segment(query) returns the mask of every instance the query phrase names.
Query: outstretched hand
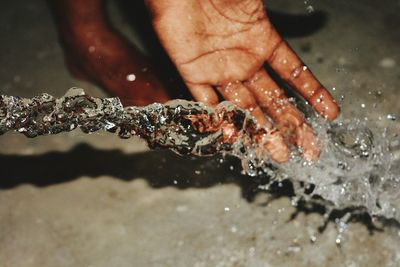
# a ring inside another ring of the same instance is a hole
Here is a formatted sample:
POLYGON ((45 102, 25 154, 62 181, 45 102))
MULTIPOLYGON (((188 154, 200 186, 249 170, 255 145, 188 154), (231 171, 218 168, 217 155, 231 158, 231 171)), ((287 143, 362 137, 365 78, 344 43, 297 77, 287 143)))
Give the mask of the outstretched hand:
POLYGON ((320 152, 318 141, 311 128, 306 122, 302 114, 289 100, 284 93, 262 67, 266 63, 308 101, 319 114, 328 119, 336 119, 339 109, 331 95, 318 81, 290 47, 282 39, 270 22, 267 16, 261 0, 146 0, 152 13, 154 27, 164 47, 177 68, 194 98, 211 106, 218 103, 217 91, 226 99, 240 107, 250 111, 260 126, 270 129, 264 145, 273 160, 283 162, 289 159, 288 143, 292 143, 302 149, 304 157, 311 160, 317 159, 320 152), (267 118, 264 112, 272 119, 267 118))

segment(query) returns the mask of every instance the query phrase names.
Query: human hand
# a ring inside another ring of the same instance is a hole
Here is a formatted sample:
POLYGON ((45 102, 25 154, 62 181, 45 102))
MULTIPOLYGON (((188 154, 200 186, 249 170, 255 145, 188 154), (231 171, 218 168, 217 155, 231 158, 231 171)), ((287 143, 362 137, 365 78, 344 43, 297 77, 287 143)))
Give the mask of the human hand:
POLYGON ((270 22, 266 14, 262 0, 146 0, 153 16, 153 24, 161 42, 180 73, 191 93, 196 100, 212 106, 218 103, 217 91, 226 99, 240 107, 249 110, 259 125, 270 130, 265 139, 264 146, 272 159, 278 162, 288 161, 290 152, 287 143, 293 143, 302 149, 304 157, 310 160, 318 159, 320 151, 318 141, 311 127, 306 123, 302 114, 289 100, 284 93, 262 67, 266 62, 283 79, 287 82, 309 102, 318 113, 327 119, 334 120, 340 111, 331 95, 318 81, 290 47, 285 43, 270 22), (272 122, 265 116, 263 110, 271 118, 272 122))

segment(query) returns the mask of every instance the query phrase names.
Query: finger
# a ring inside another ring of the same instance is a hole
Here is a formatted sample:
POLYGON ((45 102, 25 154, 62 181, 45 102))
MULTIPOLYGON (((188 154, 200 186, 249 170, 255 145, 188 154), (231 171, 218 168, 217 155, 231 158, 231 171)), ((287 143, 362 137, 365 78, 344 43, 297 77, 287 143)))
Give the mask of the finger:
POLYGON ((271 159, 279 163, 283 163, 289 161, 290 157, 290 150, 288 146, 287 146, 283 137, 280 132, 275 128, 271 128, 267 133, 262 136, 260 141, 258 142, 262 144, 263 144, 264 147, 271 159))
POLYGON ((276 43, 272 52, 268 58, 266 59, 269 64, 279 75, 283 79, 304 97, 313 107, 318 113, 328 119, 333 120, 338 116, 339 108, 332 96, 320 83, 311 72, 303 63, 294 51, 288 46, 286 42, 282 40, 278 33, 274 30, 274 39, 276 43))
POLYGON ((307 125, 302 114, 289 100, 284 93, 272 79, 264 70, 260 70, 248 81, 245 84, 256 98, 260 107, 263 108, 274 121, 283 136, 303 150, 303 156, 310 160, 315 160, 318 158, 320 151, 318 141, 310 126, 307 125))
POLYGON ((298 127, 296 128, 297 142, 297 146, 303 149, 302 153, 304 158, 311 161, 317 161, 320 155, 320 146, 319 142, 312 129, 307 123, 303 123, 298 127))
POLYGON ((272 128, 272 125, 260 108, 257 104, 256 100, 250 91, 240 82, 233 82, 223 86, 218 86, 217 89, 224 98, 225 99, 231 102, 237 106, 243 109, 250 111, 251 115, 255 118, 257 123, 262 127, 264 127, 268 129, 272 128))
POLYGON ((186 83, 187 86, 192 95, 195 100, 203 103, 208 106, 212 107, 218 104, 218 97, 213 88, 209 85, 204 84, 200 84, 186 83))
POLYGON ((268 133, 261 137, 262 140, 260 140, 267 152, 273 160, 279 163, 285 162, 289 160, 290 153, 289 149, 284 140, 283 136, 275 129, 257 104, 256 100, 250 91, 240 82, 234 82, 226 85, 217 87, 217 89, 225 99, 230 101, 239 107, 250 111, 250 112, 260 126, 268 129, 268 133))

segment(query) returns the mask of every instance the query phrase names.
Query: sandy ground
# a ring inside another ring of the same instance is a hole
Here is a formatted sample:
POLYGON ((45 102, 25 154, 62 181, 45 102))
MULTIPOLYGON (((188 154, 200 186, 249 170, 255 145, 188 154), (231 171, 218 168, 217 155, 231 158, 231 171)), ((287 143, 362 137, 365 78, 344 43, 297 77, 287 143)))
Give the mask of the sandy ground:
MULTIPOLYGON (((274 198, 267 193, 254 194, 258 181, 241 175, 237 162, 230 159, 221 164, 218 158, 204 159, 183 158, 168 152, 150 152, 140 140, 121 140, 110 134, 98 133, 87 136, 78 131, 66 134, 31 139, 15 134, 7 134, 0 139, 0 266, 8 267, 43 266, 224 266, 400 266, 400 228, 386 226, 382 230, 370 232, 363 222, 350 223, 340 244, 336 244, 338 233, 335 223, 330 222, 321 234, 317 229, 326 221, 318 212, 298 213, 288 197, 274 198)), ((310 4, 327 22, 318 22, 318 29, 295 37, 287 31, 287 40, 319 78, 341 102, 344 116, 368 117, 372 122, 395 132, 400 132, 399 122, 386 119, 388 114, 400 116, 399 94, 400 64, 399 42, 400 2, 392 0, 376 1, 334 1, 323 0, 317 1, 270 0, 266 2, 273 11, 294 14, 307 14, 310 4), (383 96, 376 97, 378 90, 383 96)), ((74 79, 65 67, 52 17, 44 1, 21 0, 2 4, 0 20, 0 65, 0 93, 27 96, 43 92, 61 96, 71 86, 83 87, 91 95, 106 96, 103 91, 88 83, 74 79)), ((109 8, 117 27, 130 38, 137 39, 128 20, 117 7, 112 3, 109 8)), ((288 26, 297 34, 305 29, 298 22, 288 26)))

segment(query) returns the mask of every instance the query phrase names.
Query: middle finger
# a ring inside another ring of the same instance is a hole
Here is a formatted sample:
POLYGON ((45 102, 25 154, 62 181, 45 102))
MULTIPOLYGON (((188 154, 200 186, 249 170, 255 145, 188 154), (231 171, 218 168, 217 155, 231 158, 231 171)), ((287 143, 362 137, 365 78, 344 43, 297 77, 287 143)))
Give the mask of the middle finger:
POLYGON ((264 69, 259 71, 248 81, 245 84, 257 99, 258 103, 268 114, 272 118, 283 135, 291 142, 303 150, 303 156, 310 160, 317 160, 320 152, 319 143, 310 126, 306 123, 302 114, 290 101, 285 95, 283 90, 278 87, 278 86, 266 72, 264 69))
POLYGON ((218 86, 217 89, 225 99, 230 101, 237 106, 244 109, 249 110, 251 114, 255 119, 258 124, 262 127, 268 129, 267 134, 262 138, 262 142, 266 150, 272 159, 280 163, 288 161, 290 152, 288 146, 285 144, 284 139, 280 132, 276 130, 258 105, 256 100, 252 93, 242 83, 238 81, 239 82, 232 82, 222 86, 218 86))

